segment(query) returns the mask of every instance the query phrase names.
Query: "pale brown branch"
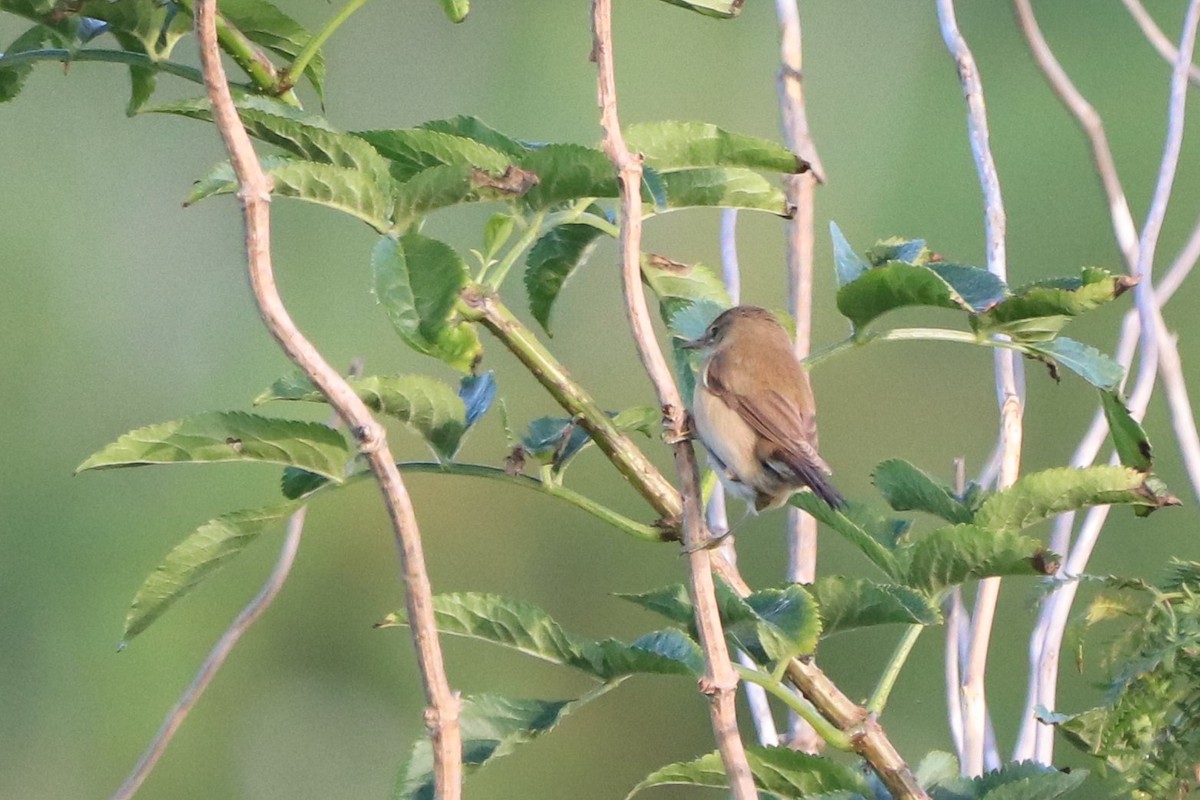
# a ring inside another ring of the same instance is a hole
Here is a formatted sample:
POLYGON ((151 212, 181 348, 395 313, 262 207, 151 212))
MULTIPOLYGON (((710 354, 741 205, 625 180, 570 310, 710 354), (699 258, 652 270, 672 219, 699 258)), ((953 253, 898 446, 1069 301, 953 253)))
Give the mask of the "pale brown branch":
POLYGON ((289 574, 299 547, 308 506, 301 506, 289 519, 285 539, 275 566, 257 595, 240 612, 216 643, 176 703, 168 713, 145 751, 127 778, 112 796, 111 800, 128 800, 134 796, 157 763, 177 731, 182 725, 244 633, 256 622, 272 603, 282 588, 289 574))
POLYGON ((687 438, 686 409, 655 336, 642 286, 640 257, 642 161, 625 146, 617 112, 610 0, 593 0, 592 10, 594 42, 592 56, 598 71, 598 98, 605 151, 617 171, 620 194, 620 248, 626 312, 643 366, 654 384, 663 412, 667 435, 673 443, 676 468, 679 474, 683 501, 683 537, 688 556, 691 593, 699 639, 707 669, 700 688, 709 698, 712 727, 733 795, 737 800, 756 800, 758 795, 736 723, 735 693, 738 679, 729 657, 719 616, 708 551, 703 547, 707 536, 702 514, 697 463, 691 442, 687 438))
POLYGON ((264 323, 289 358, 303 370, 347 426, 376 477, 393 528, 399 553, 409 621, 426 698, 425 722, 431 738, 434 755, 435 795, 440 800, 459 800, 462 772, 458 698, 447 681, 433 611, 431 587, 425 564, 419 530, 411 500, 388 447, 385 431, 343 378, 327 362, 292 322, 275 285, 270 251, 269 228, 270 181, 264 173, 236 111, 221 62, 216 36, 215 0, 197 0, 195 25, 199 41, 202 69, 215 120, 239 183, 238 195, 246 227, 246 248, 251 287, 264 323))
MULTIPOLYGON (((1163 32, 1139 0, 1121 0, 1141 30, 1143 34, 1158 53, 1169 64, 1174 65, 1178 57, 1178 49, 1163 32)), ((1189 64, 1187 74, 1189 82, 1200 87, 1200 68, 1193 64, 1189 64)))

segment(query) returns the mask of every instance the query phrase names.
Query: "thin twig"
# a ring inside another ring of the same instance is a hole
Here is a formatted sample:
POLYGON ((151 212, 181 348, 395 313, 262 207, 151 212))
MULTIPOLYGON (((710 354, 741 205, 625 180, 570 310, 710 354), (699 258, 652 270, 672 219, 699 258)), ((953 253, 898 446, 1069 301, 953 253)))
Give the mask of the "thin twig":
MULTIPOLYGON (((996 169, 990 148, 988 127, 982 87, 975 61, 957 25, 952 0, 938 0, 937 7, 943 39, 956 64, 968 110, 968 134, 985 202, 985 224, 988 270, 1002 280, 1007 280, 1005 234, 1006 218, 996 169)), ((969 658, 963 676, 964 714, 964 773, 973 776, 983 774, 986 750, 987 709, 984 683, 988 650, 1000 585, 998 577, 980 581, 972 614, 969 658)), ((1019 363, 1012 352, 998 348, 994 356, 997 394, 1001 420, 1001 459, 997 484, 1000 489, 1009 486, 1018 478, 1021 457, 1023 402, 1018 379, 1019 363)))
MULTIPOLYGON (((792 152, 810 165, 808 171, 786 178, 787 203, 794 209, 794 216, 787 224, 787 268, 789 292, 789 308, 796 323, 794 349, 799 358, 807 357, 811 348, 811 322, 814 270, 814 205, 816 184, 825 180, 824 171, 809 129, 804 95, 802 29, 797 0, 776 0, 776 10, 780 31, 780 67, 777 79, 777 91, 785 142, 792 152)), ((797 509, 789 507, 787 515, 788 566, 787 577, 791 582, 810 583, 815 579, 817 548, 817 520, 797 509)), ((811 753, 819 752, 824 742, 812 727, 798 715, 792 714, 789 743, 794 748, 811 753)), ((814 447, 817 442, 814 428, 814 447)))
POLYGON ((675 464, 681 482, 683 539, 688 552, 689 585, 700 646, 705 655, 706 671, 700 689, 709 696, 711 722, 728 781, 735 800, 756 800, 758 795, 736 724, 735 694, 738 678, 731 662, 719 616, 709 554, 703 547, 706 538, 699 487, 699 474, 692 445, 687 436, 686 409, 655 336, 642 286, 640 255, 642 214, 640 191, 642 172, 641 159, 630 152, 624 142, 618 119, 611 23, 611 0, 593 0, 593 59, 597 66, 599 103, 604 149, 617 172, 620 195, 620 249, 626 313, 643 366, 655 387, 663 413, 667 437, 673 444, 675 464))
MULTIPOLYGON (((1139 0, 1121 0, 1149 42, 1166 62, 1173 65, 1178 58, 1178 49, 1163 32, 1139 0)), ((1200 68, 1193 64, 1188 66, 1188 79, 1194 85, 1200 86, 1200 68)))
POLYGON ((200 47, 201 63, 213 115, 237 177, 246 230, 246 250, 252 290, 265 325, 289 358, 303 370, 350 430, 377 479, 391 521, 399 553, 408 614, 427 703, 425 719, 434 755, 435 797, 439 800, 457 800, 461 795, 462 770, 458 696, 450 688, 444 668, 419 530, 410 498, 389 449, 384 430, 342 376, 332 368, 292 322, 275 286, 270 253, 269 226, 270 181, 263 171, 237 113, 222 66, 217 42, 215 0, 196 0, 196 27, 200 47))
POLYGON ((165 751, 174 735, 203 694, 241 637, 272 603, 288 577, 300 544, 308 506, 302 506, 289 517, 284 542, 274 568, 255 597, 244 607, 216 643, 179 699, 167 714, 158 730, 131 773, 112 796, 111 800, 128 800, 133 797, 165 751))

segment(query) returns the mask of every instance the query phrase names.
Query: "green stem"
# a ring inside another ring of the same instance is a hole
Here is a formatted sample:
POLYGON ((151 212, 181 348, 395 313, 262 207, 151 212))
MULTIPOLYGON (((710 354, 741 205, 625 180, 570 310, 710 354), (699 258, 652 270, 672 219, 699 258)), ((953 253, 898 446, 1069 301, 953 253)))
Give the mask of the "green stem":
POLYGON ((515 263, 518 257, 538 239, 542 232, 541 227, 546 215, 546 210, 537 212, 529 222, 524 232, 520 238, 509 250, 502 261, 497 264, 495 270, 490 272, 484 281, 484 272, 481 272, 480 279, 488 290, 493 291, 498 290, 508 272, 515 263))
POLYGON ((882 713, 901 670, 910 654, 912 649, 924 628, 924 625, 909 625, 893 652, 876 686, 865 707, 870 712, 877 715, 882 713))
POLYGON ((562 500, 584 511, 642 541, 658 542, 662 540, 662 531, 654 527, 637 522, 575 491, 553 482, 540 480, 526 475, 512 475, 501 468, 476 464, 425 462, 398 462, 397 466, 402 472, 443 474, 484 478, 527 488, 562 500))
MULTIPOLYGON (((216 19, 218 44, 250 78, 256 91, 276 97, 290 105, 299 106, 299 102, 288 86, 282 86, 275 66, 259 48, 235 26, 229 23, 223 15, 218 12, 216 19)), ((178 4, 185 12, 194 17, 194 0, 177 0, 178 4)))
POLYGON ((848 752, 853 750, 853 745, 849 736, 825 719, 818 710, 801 695, 792 691, 779 680, 759 671, 734 663, 733 667, 742 679, 760 686, 765 690, 782 701, 800 717, 810 724, 822 739, 835 749, 848 752))
MULTIPOLYGON (((17 52, 0 56, 0 68, 13 68, 41 61, 55 61, 64 63, 79 62, 108 62, 143 67, 174 75, 199 84, 204 84, 201 72, 197 69, 186 65, 164 60, 155 61, 142 53, 101 49, 88 49, 76 51, 49 48, 17 52)), ((253 87, 243 84, 230 84, 241 89, 252 89, 253 87)))
POLYGON ((517 357, 569 415, 576 419, 620 472, 663 517, 662 526, 666 531, 678 529, 682 508, 680 493, 662 474, 629 437, 616 428, 612 420, 588 393, 570 377, 566 370, 528 328, 516 318, 497 296, 477 284, 464 289, 460 296, 459 311, 465 318, 482 323, 517 357))
POLYGON ((899 328, 878 332, 862 333, 852 336, 816 351, 803 360, 805 366, 811 369, 844 351, 876 342, 897 341, 936 341, 953 342, 985 347, 998 347, 1024 353, 1028 352, 1028 348, 1020 342, 978 335, 970 332, 938 328, 899 328))
POLYGON ((333 34, 344 23, 360 8, 365 4, 366 0, 349 0, 344 7, 329 20, 319 33, 314 37, 310 38, 288 68, 279 77, 279 82, 281 86, 289 89, 296 84, 311 61, 316 55, 324 44, 333 34))

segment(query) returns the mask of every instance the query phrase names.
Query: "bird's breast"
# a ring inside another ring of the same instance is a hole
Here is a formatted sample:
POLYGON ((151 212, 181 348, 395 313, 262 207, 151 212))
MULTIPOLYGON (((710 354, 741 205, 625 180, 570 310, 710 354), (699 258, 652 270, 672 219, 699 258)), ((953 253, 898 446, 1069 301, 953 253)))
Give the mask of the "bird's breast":
POLYGON ((755 445, 759 436, 744 420, 719 397, 701 384, 696 387, 693 405, 693 417, 697 433, 709 453, 719 464, 713 465, 723 483, 740 495, 745 495, 746 487, 731 487, 731 481, 752 487, 757 484, 762 467, 755 455, 755 445))

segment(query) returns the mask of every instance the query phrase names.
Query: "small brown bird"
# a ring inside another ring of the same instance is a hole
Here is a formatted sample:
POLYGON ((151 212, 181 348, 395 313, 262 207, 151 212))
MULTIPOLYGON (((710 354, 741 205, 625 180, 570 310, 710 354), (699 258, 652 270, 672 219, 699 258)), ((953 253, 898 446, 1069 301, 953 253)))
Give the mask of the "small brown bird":
POLYGON ((803 367, 795 356, 788 334, 773 314, 759 306, 741 305, 722 312, 698 339, 682 343, 682 347, 699 351, 704 356, 693 398, 693 416, 696 432, 709 454, 711 464, 728 491, 746 501, 756 512, 783 505, 793 493, 807 487, 833 508, 844 506, 844 500, 828 481, 829 468, 817 453, 813 395, 803 367))

